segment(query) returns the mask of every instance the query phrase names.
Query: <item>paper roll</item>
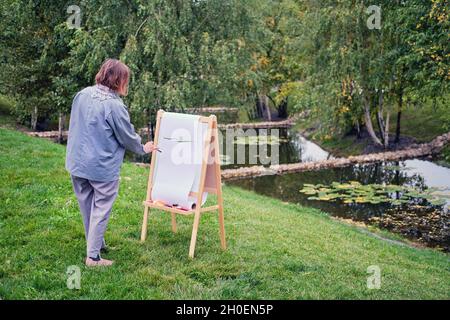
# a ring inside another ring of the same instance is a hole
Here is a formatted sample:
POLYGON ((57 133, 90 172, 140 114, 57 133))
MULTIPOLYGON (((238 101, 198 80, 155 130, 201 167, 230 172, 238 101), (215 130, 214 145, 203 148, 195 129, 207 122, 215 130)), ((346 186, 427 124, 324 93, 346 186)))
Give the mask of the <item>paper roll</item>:
MULTIPOLYGON (((152 201, 163 201, 167 204, 180 207, 187 210, 191 210, 195 207, 196 197, 189 196, 190 191, 197 193, 200 181, 204 143, 204 139, 207 132, 207 123, 200 123, 200 116, 190 115, 175 113, 165 112, 160 121, 158 141, 158 148, 163 152, 157 152, 153 178, 152 201)), ((208 194, 204 192, 201 206, 205 203, 208 194)))

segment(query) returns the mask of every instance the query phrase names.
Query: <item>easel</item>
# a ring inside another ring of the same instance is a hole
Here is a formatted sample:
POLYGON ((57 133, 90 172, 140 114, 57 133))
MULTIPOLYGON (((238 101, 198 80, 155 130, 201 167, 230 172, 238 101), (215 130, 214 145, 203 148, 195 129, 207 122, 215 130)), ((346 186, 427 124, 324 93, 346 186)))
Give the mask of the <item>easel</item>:
MULTIPOLYGON (((212 115, 208 117, 200 117, 200 122, 207 123, 207 133, 204 143, 201 173, 199 187, 197 192, 191 192, 190 196, 196 197, 196 205, 194 209, 187 211, 154 203, 151 198, 151 193, 153 185, 152 181, 156 160, 157 152, 153 150, 151 160, 146 199, 143 203, 145 207, 141 235, 141 242, 145 242, 147 235, 148 217, 150 208, 166 211, 171 213, 172 223, 172 230, 175 234, 177 230, 176 217, 177 214, 184 215, 189 215, 194 214, 194 219, 190 245, 189 252, 189 257, 193 259, 196 243, 197 235, 201 214, 210 211, 218 210, 220 240, 222 249, 226 249, 223 207, 223 201, 221 181, 221 177, 218 128, 216 116, 212 115), (209 207, 201 208, 202 196, 204 192, 217 195, 217 204, 209 207), (211 157, 213 161, 208 162, 211 157)), ((159 131, 160 123, 164 113, 163 109, 157 112, 156 130, 155 128, 154 146, 158 146, 159 131)))

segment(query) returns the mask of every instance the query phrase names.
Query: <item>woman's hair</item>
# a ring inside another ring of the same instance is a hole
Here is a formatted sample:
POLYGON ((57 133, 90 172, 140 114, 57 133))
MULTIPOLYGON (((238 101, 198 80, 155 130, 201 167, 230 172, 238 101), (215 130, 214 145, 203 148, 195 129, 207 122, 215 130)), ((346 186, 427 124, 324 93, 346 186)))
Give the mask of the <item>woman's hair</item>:
POLYGON ((120 61, 116 59, 107 59, 102 65, 95 78, 96 84, 100 84, 106 86, 124 96, 127 95, 128 85, 130 75, 130 71, 128 67, 120 61))

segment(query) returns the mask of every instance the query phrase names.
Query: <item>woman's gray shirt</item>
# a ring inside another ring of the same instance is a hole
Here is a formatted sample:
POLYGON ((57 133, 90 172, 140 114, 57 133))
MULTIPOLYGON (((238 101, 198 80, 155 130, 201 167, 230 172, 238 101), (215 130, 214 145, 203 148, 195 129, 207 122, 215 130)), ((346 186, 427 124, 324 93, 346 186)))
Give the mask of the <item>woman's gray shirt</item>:
POLYGON ((96 181, 113 181, 119 179, 120 170, 126 149, 141 155, 145 153, 142 145, 140 136, 136 133, 130 119, 127 109, 122 100, 115 92, 102 85, 96 85, 79 91, 73 101, 70 120, 66 156, 66 168, 72 175, 96 181))

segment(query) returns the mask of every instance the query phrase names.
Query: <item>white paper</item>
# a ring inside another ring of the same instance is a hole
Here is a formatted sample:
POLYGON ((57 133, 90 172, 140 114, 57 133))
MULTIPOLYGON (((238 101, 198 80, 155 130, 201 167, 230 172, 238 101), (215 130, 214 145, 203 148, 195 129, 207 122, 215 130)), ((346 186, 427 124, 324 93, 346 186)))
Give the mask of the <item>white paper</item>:
MULTIPOLYGON (((197 199, 188 195, 192 191, 197 193, 200 181, 202 160, 204 145, 204 139, 207 129, 207 124, 199 122, 200 116, 190 115, 175 113, 165 112, 160 121, 158 141, 158 148, 163 152, 157 152, 156 156, 155 169, 153 175, 152 201, 162 201, 166 204, 183 208, 189 210, 193 209, 197 199)), ((203 193, 202 206, 206 200, 208 193, 203 193)))

